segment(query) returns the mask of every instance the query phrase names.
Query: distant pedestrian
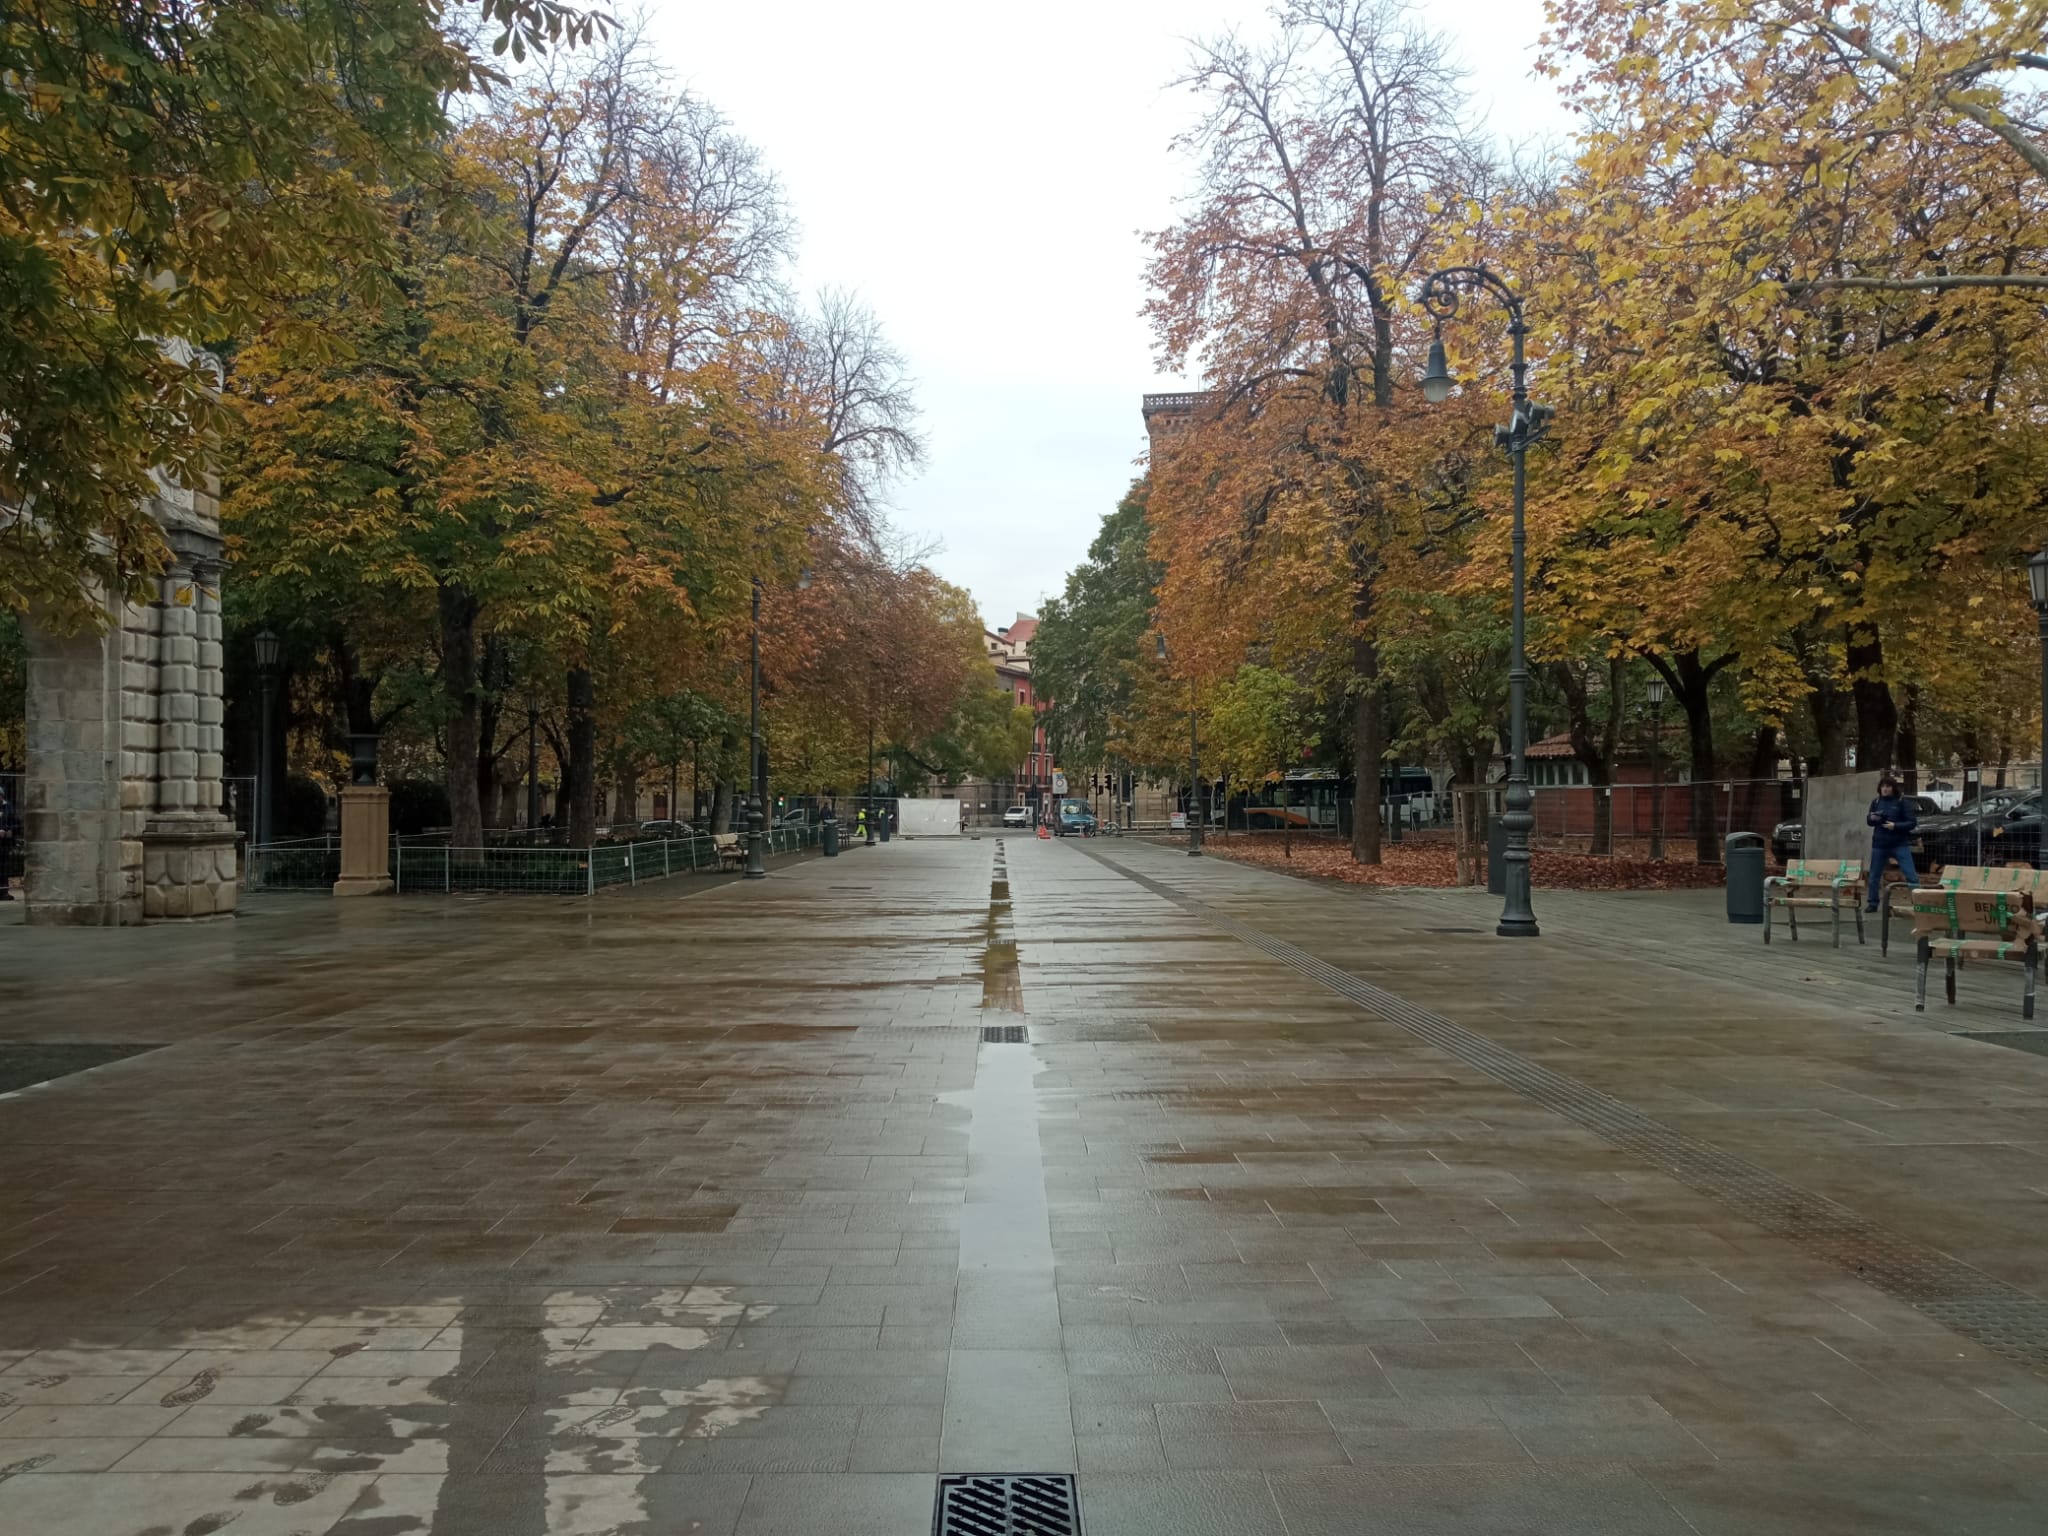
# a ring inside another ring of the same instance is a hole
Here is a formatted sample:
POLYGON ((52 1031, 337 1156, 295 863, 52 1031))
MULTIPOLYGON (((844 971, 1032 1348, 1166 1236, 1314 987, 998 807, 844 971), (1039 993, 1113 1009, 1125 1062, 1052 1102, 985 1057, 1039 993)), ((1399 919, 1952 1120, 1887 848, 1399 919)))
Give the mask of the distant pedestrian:
POLYGON ((1866 820, 1872 829, 1871 857, 1867 877, 1867 911, 1874 914, 1878 910, 1882 876, 1888 863, 1895 859, 1908 886, 1917 886, 1919 881, 1911 849, 1911 836, 1917 825, 1917 816, 1912 801, 1902 793, 1897 779, 1888 772, 1880 777, 1877 797, 1871 804, 1866 820))
POLYGON ((11 901, 11 867, 17 829, 16 812, 4 789, 0 787, 0 901, 11 901))
POLYGON ((856 831, 858 836, 865 840, 871 840, 867 808, 863 806, 858 809, 856 831))

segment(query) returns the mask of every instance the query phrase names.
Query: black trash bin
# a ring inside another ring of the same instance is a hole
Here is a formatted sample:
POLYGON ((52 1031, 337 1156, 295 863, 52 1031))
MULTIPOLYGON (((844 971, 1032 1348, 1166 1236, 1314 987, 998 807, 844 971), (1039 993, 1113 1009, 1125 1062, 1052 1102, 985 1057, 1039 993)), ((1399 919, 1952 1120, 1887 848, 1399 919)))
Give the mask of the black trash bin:
POLYGON ((1766 851, 1762 834, 1736 831, 1725 838, 1726 919, 1732 924, 1762 924, 1764 917, 1764 883, 1766 864, 1766 851))
POLYGON ((1507 835, 1501 814, 1497 813, 1489 819, 1487 827, 1487 876, 1489 893, 1496 896, 1506 896, 1506 863, 1507 835))
POLYGON ((839 852, 839 826, 836 818, 827 816, 821 823, 821 852, 824 857, 836 857, 839 852))
POLYGON ((885 807, 880 813, 876 821, 878 840, 885 845, 890 839, 890 824, 891 818, 888 811, 885 807))

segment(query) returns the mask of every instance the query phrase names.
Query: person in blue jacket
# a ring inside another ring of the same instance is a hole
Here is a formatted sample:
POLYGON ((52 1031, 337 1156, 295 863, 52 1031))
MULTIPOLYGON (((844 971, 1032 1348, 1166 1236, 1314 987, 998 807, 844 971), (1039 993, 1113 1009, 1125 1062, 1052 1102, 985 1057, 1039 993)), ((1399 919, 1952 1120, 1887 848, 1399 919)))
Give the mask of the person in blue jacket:
POLYGON ((1911 799, 1903 794, 1896 778, 1887 772, 1879 778, 1877 798, 1872 801, 1867 817, 1872 833, 1871 857, 1867 874, 1867 912, 1877 912, 1883 872, 1888 862, 1896 860, 1908 886, 1918 886, 1918 878, 1911 849, 1911 836, 1917 825, 1917 816, 1911 799))

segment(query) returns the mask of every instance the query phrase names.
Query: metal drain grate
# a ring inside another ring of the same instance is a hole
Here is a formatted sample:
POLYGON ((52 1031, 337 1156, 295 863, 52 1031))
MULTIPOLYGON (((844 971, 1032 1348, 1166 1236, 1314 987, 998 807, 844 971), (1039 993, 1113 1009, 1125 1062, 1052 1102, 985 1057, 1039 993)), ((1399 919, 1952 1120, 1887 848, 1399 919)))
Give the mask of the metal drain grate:
POLYGON ((932 1536, 1082 1536, 1075 1480, 1071 1475, 1040 1475, 953 1475, 939 1480, 932 1536))
POLYGON ((998 1044, 1016 1044, 1029 1043, 1026 1027, 1022 1025, 989 1025, 983 1027, 981 1036, 983 1043, 998 1044))
POLYGON ((1768 1231, 1855 1274, 1858 1278, 2010 1360, 2035 1368, 2048 1367, 2048 1302, 1755 1166, 1717 1146, 1690 1137, 1564 1074, 1539 1065, 1502 1046, 1163 884, 1089 850, 1082 850, 1140 885, 1534 1101, 1607 1139, 1768 1231))

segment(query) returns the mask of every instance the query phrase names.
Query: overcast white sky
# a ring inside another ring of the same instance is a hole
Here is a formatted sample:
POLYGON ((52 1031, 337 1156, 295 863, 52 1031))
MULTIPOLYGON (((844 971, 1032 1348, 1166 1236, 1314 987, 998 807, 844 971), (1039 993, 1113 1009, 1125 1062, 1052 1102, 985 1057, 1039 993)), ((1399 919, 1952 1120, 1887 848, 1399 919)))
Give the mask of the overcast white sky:
MULTIPOLYGON (((775 168, 802 229, 798 278, 805 287, 847 286, 873 307, 914 370, 930 453, 925 471, 895 493, 897 523, 941 543, 935 568, 971 591, 992 627, 1054 595, 1131 479, 1144 446, 1139 396, 1183 383, 1159 374, 1139 311, 1143 298, 1141 231, 1166 224, 1187 173, 1168 143, 1195 109, 1189 93, 1167 88, 1187 58, 1186 39, 1238 26, 1250 34, 1266 26, 1261 0, 1042 0, 1033 8, 977 6, 957 0, 785 0, 774 6, 662 6, 649 15, 658 53, 682 82, 720 108, 775 168)), ((1456 40, 1490 131, 1502 140, 1561 139, 1570 125, 1548 86, 1528 75, 1542 21, 1541 0, 1469 0, 1433 10, 1428 22, 1456 40)))

